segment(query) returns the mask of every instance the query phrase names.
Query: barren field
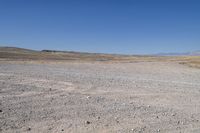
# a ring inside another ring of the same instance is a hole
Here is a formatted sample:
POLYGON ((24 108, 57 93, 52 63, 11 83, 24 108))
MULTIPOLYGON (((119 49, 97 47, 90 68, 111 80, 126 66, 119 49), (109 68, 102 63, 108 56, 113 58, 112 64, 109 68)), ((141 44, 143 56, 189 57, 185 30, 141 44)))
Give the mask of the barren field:
POLYGON ((87 62, 73 62, 49 63, 34 61, 30 62, 14 61, 0 61, 0 127, 1 132, 83 132, 174 132, 193 132, 200 133, 200 69, 190 67, 174 62, 143 62, 121 63, 87 62))
POLYGON ((6 133, 9 132, 22 132, 45 133, 73 132, 71 133, 97 132, 101 133, 106 132, 126 132, 147 133, 151 132, 172 133, 200 133, 200 69, 198 68, 200 63, 200 57, 148 57, 113 55, 106 55, 90 54, 37 52, 24 50, 17 51, 0 49, 0 132, 6 133))

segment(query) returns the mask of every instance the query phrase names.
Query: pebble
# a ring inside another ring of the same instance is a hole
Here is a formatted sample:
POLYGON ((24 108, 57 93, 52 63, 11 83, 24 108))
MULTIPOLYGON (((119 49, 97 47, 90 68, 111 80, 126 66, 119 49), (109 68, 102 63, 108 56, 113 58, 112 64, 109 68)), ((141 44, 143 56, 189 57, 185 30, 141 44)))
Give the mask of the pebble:
POLYGON ((86 124, 91 124, 91 122, 90 121, 86 121, 86 124))
POLYGON ((127 103, 122 103, 123 106, 127 105, 125 104, 127 103))
POLYGON ((119 119, 117 118, 119 117, 114 117, 115 120, 119 119))

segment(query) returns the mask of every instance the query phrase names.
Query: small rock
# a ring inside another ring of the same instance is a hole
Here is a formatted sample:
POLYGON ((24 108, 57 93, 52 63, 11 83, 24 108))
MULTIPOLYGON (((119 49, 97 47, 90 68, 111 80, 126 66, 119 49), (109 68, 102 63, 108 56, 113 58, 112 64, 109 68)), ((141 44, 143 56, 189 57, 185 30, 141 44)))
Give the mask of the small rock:
POLYGON ((167 114, 163 113, 161 114, 164 116, 167 114))
POLYGON ((0 110, 1 113, 3 111, 1 110, 0 110))
POLYGON ((150 108, 150 105, 148 105, 148 108, 150 108))
POLYGON ((157 132, 160 132, 160 129, 158 129, 157 132))
POLYGON ((156 118, 159 118, 159 116, 156 116, 156 118))
POLYGON ((31 131, 31 128, 30 127, 26 130, 31 131))
POLYGON ((87 95, 87 99, 90 99, 92 97, 88 96, 87 95))
POLYGON ((97 118, 100 119, 100 117, 97 118))
POLYGON ((63 131, 64 131, 64 129, 60 130, 63 131))
POLYGON ((91 124, 91 122, 90 121, 86 121, 86 124, 91 124))

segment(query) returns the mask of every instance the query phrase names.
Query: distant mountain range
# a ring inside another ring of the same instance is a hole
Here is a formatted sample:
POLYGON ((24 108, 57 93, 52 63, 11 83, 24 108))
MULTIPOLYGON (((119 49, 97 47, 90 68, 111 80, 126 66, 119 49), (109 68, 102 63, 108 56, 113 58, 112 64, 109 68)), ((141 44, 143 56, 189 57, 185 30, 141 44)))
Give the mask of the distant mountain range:
POLYGON ((200 50, 191 52, 179 53, 160 53, 154 55, 158 56, 200 56, 200 50))

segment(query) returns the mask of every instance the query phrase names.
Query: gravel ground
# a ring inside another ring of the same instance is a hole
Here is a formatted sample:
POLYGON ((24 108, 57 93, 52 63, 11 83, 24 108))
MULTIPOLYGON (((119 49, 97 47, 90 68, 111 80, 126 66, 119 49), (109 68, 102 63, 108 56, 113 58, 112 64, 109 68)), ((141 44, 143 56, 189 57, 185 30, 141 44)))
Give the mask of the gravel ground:
POLYGON ((52 63, 34 63, 0 62, 0 132, 33 132, 37 133, 41 132, 45 133, 73 132, 79 133, 88 132, 97 132, 101 133, 106 132, 135 132, 139 133, 146 132, 165 132, 186 133, 191 132, 196 133, 200 133, 200 69, 192 68, 172 62, 149 62, 127 63, 97 63, 92 62, 84 63, 72 62, 56 64, 52 63))

